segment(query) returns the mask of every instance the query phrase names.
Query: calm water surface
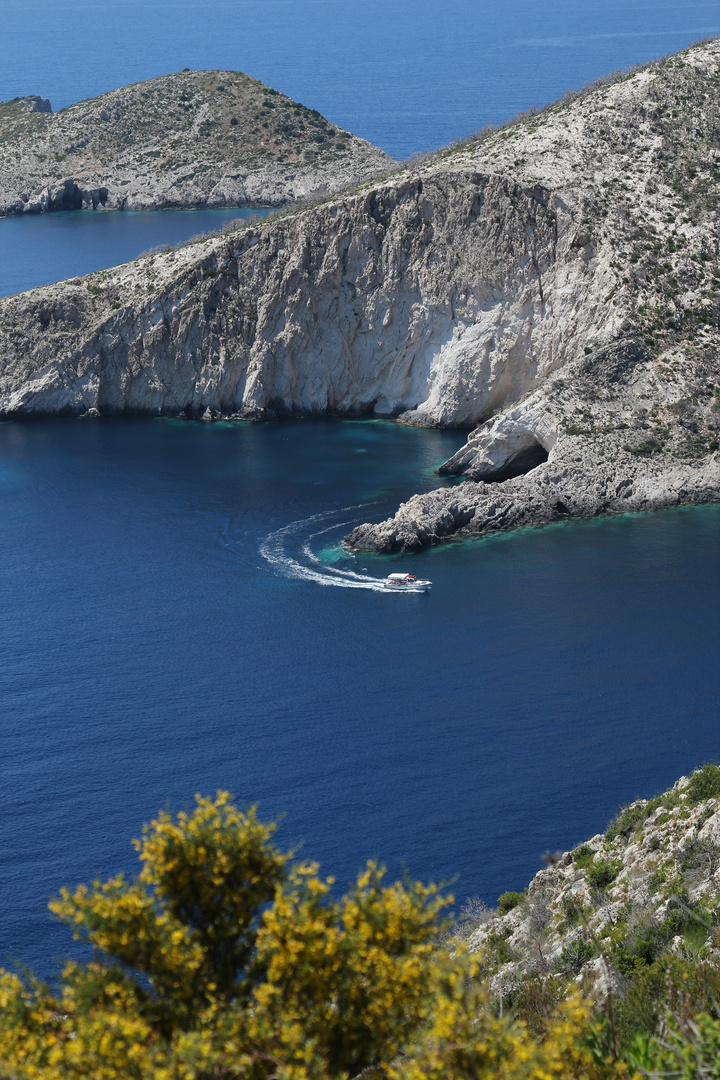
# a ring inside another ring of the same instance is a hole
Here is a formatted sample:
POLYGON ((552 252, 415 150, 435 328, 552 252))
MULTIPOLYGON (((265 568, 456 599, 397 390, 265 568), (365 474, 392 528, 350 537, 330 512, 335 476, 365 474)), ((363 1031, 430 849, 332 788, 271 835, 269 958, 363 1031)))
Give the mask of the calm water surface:
POLYGON ((0 297, 128 261, 151 249, 163 245, 180 243, 194 236, 217 230, 234 221, 264 214, 268 211, 234 209, 230 210, 137 212, 108 212, 74 211, 0 219, 0 297))
MULTIPOLYGON (((243 69, 400 158, 445 144, 492 123, 504 122, 521 110, 545 104, 599 76, 681 48, 720 29, 717 0, 556 0, 551 5, 532 0, 394 0, 208 0, 106 0, 100 20, 94 0, 71 0, 49 5, 43 0, 27 0, 23 5, 0 4, 0 100, 34 92, 50 98, 55 110, 127 84, 186 68, 243 69)), ((143 214, 107 215, 89 212, 46 216, 39 222, 0 220, 0 296, 125 261, 160 243, 174 243, 217 226, 237 212, 143 214)))
POLYGON ((654 792, 720 750, 717 720, 720 574, 716 553, 720 506, 577 523, 452 545, 411 558, 345 557, 337 542, 356 521, 383 518, 404 496, 437 483, 432 471, 461 441, 457 434, 412 430, 383 423, 293 422, 253 426, 146 420, 56 421, 0 425, 1 540, 0 687, 3 704, 3 747, 0 951, 48 970, 50 958, 72 949, 68 932, 49 921, 44 904, 59 886, 134 868, 130 839, 168 801, 173 811, 190 805, 194 793, 226 788, 268 818, 286 812, 279 840, 317 858, 345 884, 371 855, 424 879, 457 879, 455 894, 494 900, 505 888, 524 887, 544 849, 568 846, 603 827, 623 799, 654 792), (401 567, 432 577, 433 593, 411 597, 376 592, 371 581, 401 567))
MULTIPOLYGON (((0 666, 3 842, 0 848, 0 961, 10 954, 46 972, 73 944, 45 913, 46 898, 64 885, 134 868, 129 840, 160 807, 186 808, 195 792, 226 787, 269 818, 286 811, 279 839, 318 859, 345 884, 369 855, 423 878, 451 879, 459 898, 524 887, 544 849, 569 845, 602 828, 622 800, 654 792, 720 750, 718 506, 579 523, 447 546, 411 559, 347 558, 338 541, 356 521, 386 517, 405 496, 438 483, 431 471, 459 445, 462 436, 369 423, 315 422, 258 426, 119 420, 0 424, 0 666), (428 597, 380 594, 371 580, 401 566, 429 575, 436 585, 428 597)), ((129 83, 186 67, 243 69, 399 157, 436 147, 621 67, 678 49, 720 28, 717 0, 562 0, 541 6, 536 0, 263 0, 106 0, 101 19, 92 0, 0 5, 0 99, 38 92, 60 107, 129 83)), ((121 262, 159 244, 179 242, 239 214, 238 213, 68 214, 0 221, 0 295, 121 262)))
POLYGON ((188 68, 242 69, 398 157, 437 147, 529 107, 542 105, 612 70, 680 49, 701 37, 720 32, 718 0, 558 0, 548 3, 528 0, 290 0, 105 0, 101 19, 94 0, 27 0, 22 4, 4 3, 0 8, 0 99, 34 92, 50 98, 55 109, 133 82, 188 68))

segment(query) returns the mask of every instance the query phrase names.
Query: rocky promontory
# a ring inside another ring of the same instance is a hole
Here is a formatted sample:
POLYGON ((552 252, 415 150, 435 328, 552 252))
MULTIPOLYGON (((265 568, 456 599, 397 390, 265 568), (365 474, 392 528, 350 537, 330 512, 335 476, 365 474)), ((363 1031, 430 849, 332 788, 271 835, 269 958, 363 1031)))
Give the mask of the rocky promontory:
POLYGON ((53 113, 49 100, 34 95, 0 103, 0 216, 82 208, 139 210, 173 208, 276 206, 319 193, 324 194, 384 171, 392 162, 382 151, 329 122, 316 110, 307 108, 239 71, 185 71, 128 86, 53 113))
POLYGON ((470 535, 565 517, 706 501, 720 497, 720 216, 720 44, 713 40, 622 77, 611 79, 548 108, 309 206, 99 273, 35 290, 0 302, 0 409, 4 416, 138 412, 263 419, 283 415, 375 415, 408 423, 463 428, 457 453, 441 469, 466 481, 410 500, 386 523, 361 525, 348 539, 354 546, 384 551, 411 549, 455 535, 470 535))

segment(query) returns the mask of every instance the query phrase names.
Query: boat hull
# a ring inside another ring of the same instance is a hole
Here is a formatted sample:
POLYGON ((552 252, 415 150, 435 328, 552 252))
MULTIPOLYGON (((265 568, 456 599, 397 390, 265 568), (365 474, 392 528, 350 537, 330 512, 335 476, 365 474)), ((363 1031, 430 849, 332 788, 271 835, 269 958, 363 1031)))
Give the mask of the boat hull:
POLYGON ((407 585, 397 584, 392 584, 384 583, 384 589, 390 592, 407 593, 424 593, 430 591, 431 587, 431 583, 427 582, 428 583, 419 583, 407 585))

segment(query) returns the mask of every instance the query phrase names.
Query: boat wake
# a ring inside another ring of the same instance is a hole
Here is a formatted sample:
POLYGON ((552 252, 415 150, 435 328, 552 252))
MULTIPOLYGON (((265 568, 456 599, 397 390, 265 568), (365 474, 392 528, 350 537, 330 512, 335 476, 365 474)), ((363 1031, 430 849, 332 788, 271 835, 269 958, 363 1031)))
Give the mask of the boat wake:
MULTIPOLYGON (((320 585, 385 592, 382 580, 349 568, 355 557, 349 553, 344 553, 340 547, 340 539, 358 520, 351 512, 360 510, 361 506, 349 506, 339 510, 316 514, 308 518, 294 522, 268 535, 262 542, 259 549, 261 555, 277 574, 287 578, 311 581, 320 585), (318 550, 332 551, 332 557, 346 566, 336 565, 322 558, 318 550), (333 547, 333 532, 338 534, 333 547), (324 547, 320 547, 320 541, 324 542, 324 547)), ((362 510, 367 511, 367 504, 363 504, 362 510)))

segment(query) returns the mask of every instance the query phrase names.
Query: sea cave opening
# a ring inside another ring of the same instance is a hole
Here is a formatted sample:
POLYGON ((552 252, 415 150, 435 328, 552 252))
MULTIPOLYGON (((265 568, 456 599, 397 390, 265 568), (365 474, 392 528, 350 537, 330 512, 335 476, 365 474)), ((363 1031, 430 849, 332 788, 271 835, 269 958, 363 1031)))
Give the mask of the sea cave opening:
POLYGON ((500 482, 520 476, 525 475, 548 460, 549 455, 547 450, 534 438, 531 443, 525 446, 496 469, 483 474, 482 480, 491 483, 500 482))

